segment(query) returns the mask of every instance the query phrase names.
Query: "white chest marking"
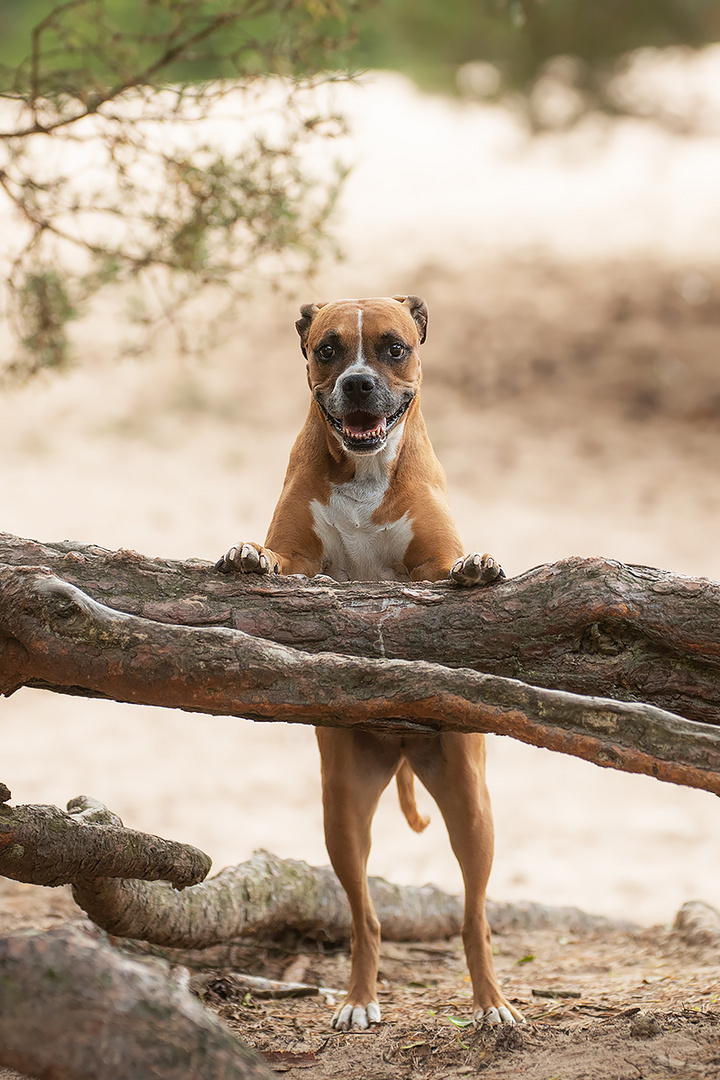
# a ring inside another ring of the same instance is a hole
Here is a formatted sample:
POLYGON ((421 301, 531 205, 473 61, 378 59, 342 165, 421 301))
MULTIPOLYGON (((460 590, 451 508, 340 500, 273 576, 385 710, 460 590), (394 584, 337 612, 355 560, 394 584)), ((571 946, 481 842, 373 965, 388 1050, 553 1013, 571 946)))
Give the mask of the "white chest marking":
POLYGON ((388 486, 388 467, 397 453, 404 425, 404 420, 390 434, 386 447, 376 455, 357 457, 355 478, 346 484, 334 485, 328 503, 323 505, 317 500, 312 500, 311 507, 315 531, 323 544, 323 572, 338 580, 407 580, 408 575, 402 564, 405 553, 413 535, 412 523, 408 513, 392 523, 377 525, 371 521, 372 515, 382 501, 388 486))

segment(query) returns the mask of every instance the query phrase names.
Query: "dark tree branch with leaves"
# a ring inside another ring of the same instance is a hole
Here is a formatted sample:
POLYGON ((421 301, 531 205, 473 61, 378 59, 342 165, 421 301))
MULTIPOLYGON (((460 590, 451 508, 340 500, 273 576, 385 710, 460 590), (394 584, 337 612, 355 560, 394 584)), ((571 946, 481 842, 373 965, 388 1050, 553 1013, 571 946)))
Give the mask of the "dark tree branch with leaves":
POLYGON ((23 353, 5 366, 5 376, 26 377, 42 368, 66 366, 70 355, 68 325, 106 284, 124 284, 135 328, 121 348, 141 348, 161 325, 171 325, 180 351, 192 351, 208 334, 208 303, 214 322, 253 286, 311 269, 329 241, 325 226, 343 176, 340 166, 313 173, 302 158, 308 147, 343 132, 342 120, 329 108, 319 111, 315 87, 344 75, 316 75, 322 66, 343 70, 343 51, 354 6, 274 0, 183 0, 169 5, 161 0, 115 4, 105 0, 74 0, 57 6, 33 28, 26 56, 13 67, 0 68, 0 199, 16 211, 0 269, 5 280, 11 316, 23 353), (204 313, 195 337, 190 329, 202 294, 204 313))

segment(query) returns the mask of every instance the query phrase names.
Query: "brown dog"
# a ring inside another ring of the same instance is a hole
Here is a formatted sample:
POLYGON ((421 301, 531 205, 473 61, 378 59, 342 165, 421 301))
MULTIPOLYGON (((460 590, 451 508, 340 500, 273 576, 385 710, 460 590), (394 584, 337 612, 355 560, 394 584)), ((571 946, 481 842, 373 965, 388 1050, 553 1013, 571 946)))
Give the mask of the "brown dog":
MULTIPOLYGON (((304 306, 297 324, 312 397, 308 418, 292 449, 283 489, 264 545, 238 543, 216 564, 221 571, 316 575, 322 573, 339 580, 453 580, 462 585, 485 584, 505 575, 490 555, 464 555, 448 504, 444 474, 432 448, 420 409, 421 372, 418 349, 426 337, 427 307, 419 297, 411 296, 330 302, 304 306)), ((484 777, 485 751, 483 735, 446 733, 435 736, 387 736, 364 730, 317 729, 321 758, 325 836, 331 862, 347 894, 352 913, 352 966, 346 1001, 332 1018, 335 1029, 365 1028, 381 1018, 376 992, 380 929, 366 883, 372 821, 381 793, 396 775, 401 806, 411 826, 418 831, 425 827, 414 800, 413 774, 417 775, 441 809, 465 884, 464 945, 474 992, 474 1020, 510 1024, 523 1018, 504 998, 495 975, 484 905, 493 852, 492 812, 484 777)))

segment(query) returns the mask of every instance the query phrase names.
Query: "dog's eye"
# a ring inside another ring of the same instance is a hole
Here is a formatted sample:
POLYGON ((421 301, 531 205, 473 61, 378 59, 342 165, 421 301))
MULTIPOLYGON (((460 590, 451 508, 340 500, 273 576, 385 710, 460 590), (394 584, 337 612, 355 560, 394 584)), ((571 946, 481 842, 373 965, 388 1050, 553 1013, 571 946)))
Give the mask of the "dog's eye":
POLYGON ((388 352, 389 356, 393 359, 401 359, 405 353, 405 346, 397 342, 389 345, 388 352))
POLYGON ((335 348, 330 344, 324 344, 317 350, 317 354, 320 359, 327 361, 331 360, 335 354, 335 348))

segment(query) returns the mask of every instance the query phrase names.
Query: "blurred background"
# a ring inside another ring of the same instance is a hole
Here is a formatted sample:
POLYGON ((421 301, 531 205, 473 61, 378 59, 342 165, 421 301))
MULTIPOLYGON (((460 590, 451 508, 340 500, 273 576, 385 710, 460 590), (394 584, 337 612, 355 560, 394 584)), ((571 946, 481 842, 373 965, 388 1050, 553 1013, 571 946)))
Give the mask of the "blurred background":
MULTIPOLYGON (((0 217, 3 306, 0 415, 0 529, 39 540, 73 539, 155 555, 215 559, 237 538, 262 541, 308 401, 304 367, 293 324, 299 302, 336 297, 419 293, 430 305, 423 402, 431 437, 448 474, 452 504, 467 548, 493 551, 509 575, 570 555, 597 555, 720 579, 720 364, 720 13, 711 0, 586 4, 576 0, 313 3, 82 2, 57 8, 48 0, 6 0, 0 13, 0 217)), ((312 730, 70 698, 25 689, 0 703, 0 776, 18 802, 56 803, 83 792, 108 803, 129 826, 199 845, 221 866, 246 859, 256 847, 324 864, 317 755, 312 730)), ((669 921, 685 899, 720 902, 717 870, 718 811, 716 798, 492 737, 488 762, 498 838, 491 896, 579 906, 648 923, 669 921)), ((458 892, 462 884, 438 814, 423 791, 418 800, 434 821, 422 837, 409 833, 390 789, 376 817, 371 871, 401 882, 429 881, 458 892)))

